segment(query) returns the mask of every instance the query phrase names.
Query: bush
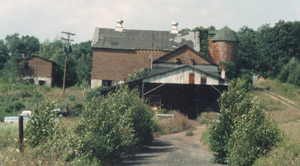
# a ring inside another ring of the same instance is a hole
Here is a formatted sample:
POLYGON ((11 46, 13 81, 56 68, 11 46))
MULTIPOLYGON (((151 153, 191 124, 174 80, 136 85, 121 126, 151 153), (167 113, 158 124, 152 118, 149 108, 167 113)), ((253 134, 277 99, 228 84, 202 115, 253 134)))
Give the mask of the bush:
POLYGON ((81 115, 83 110, 84 110, 84 106, 81 104, 76 104, 71 108, 70 115, 72 117, 77 117, 81 115))
POLYGON ((191 131, 187 131, 185 134, 185 136, 193 136, 195 134, 191 131))
POLYGON ((139 94, 137 90, 129 91, 128 87, 122 86, 117 88, 115 93, 111 93, 106 97, 101 104, 98 98, 93 98, 86 108, 83 115, 83 120, 79 122, 75 131, 82 141, 83 145, 80 149, 83 153, 89 153, 91 158, 96 158, 103 162, 111 162, 118 161, 123 154, 139 146, 152 140, 151 125, 152 127, 151 115, 147 108, 143 100, 139 98, 139 94))
POLYGON ((37 106, 32 112, 31 116, 28 121, 25 130, 25 137, 28 141, 29 145, 33 147, 45 142, 49 139, 53 138, 54 136, 60 132, 60 129, 56 120, 57 116, 56 112, 52 111, 55 107, 55 103, 51 102, 53 103, 47 103, 40 105, 37 106))
POLYGON ((68 97, 70 101, 75 101, 76 100, 76 96, 74 95, 69 95, 68 97))
POLYGON ((190 120, 185 116, 179 112, 175 111, 174 111, 170 113, 173 113, 174 115, 174 119, 164 119, 158 120, 160 126, 160 130, 161 134, 168 134, 180 132, 186 130, 193 129, 194 127, 194 126, 190 120))
POLYGON ((244 102, 243 100, 249 96, 248 91, 248 86, 246 81, 241 79, 237 80, 231 81, 228 87, 228 90, 223 92, 219 100, 220 110, 220 114, 217 120, 214 121, 209 130, 210 130, 209 141, 210 149, 215 152, 214 155, 214 161, 218 163, 225 163, 229 153, 228 147, 227 147, 230 137, 234 130, 234 120, 239 118, 243 114, 246 112, 250 102, 244 102))
POLYGON ((255 160, 257 158, 268 152, 280 139, 279 131, 277 127, 262 111, 263 108, 258 100, 248 93, 246 81, 239 79, 238 80, 232 81, 229 86, 227 91, 223 92, 219 100, 220 108, 220 115, 217 120, 215 120, 210 128, 209 141, 209 145, 212 151, 216 152, 214 155, 215 162, 222 163, 228 163, 234 165, 245 165, 252 164, 255 160))
POLYGON ((235 123, 235 129, 230 138, 228 145, 228 149, 230 149, 229 154, 228 161, 231 165, 244 166, 252 165, 255 160, 260 157, 264 155, 271 150, 271 148, 277 144, 281 139, 279 130, 276 125, 272 122, 270 118, 266 116, 264 112, 262 111, 262 107, 257 98, 254 98, 251 107, 247 113, 242 115, 235 123))
POLYGON ((210 123, 214 122, 212 121, 218 118, 218 113, 214 112, 202 112, 198 118, 197 119, 198 124, 202 125, 206 125, 207 127, 210 123))

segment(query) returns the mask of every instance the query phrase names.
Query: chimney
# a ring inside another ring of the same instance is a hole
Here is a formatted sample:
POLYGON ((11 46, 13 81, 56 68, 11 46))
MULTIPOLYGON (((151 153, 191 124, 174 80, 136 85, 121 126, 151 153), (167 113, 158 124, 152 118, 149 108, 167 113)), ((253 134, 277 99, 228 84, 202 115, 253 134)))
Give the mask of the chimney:
POLYGON ((221 76, 221 78, 225 79, 225 73, 226 73, 224 69, 224 67, 222 67, 221 76))
POLYGON ((119 32, 123 32, 123 26, 122 25, 124 21, 120 19, 117 21, 117 24, 115 30, 115 31, 119 32))
POLYGON ((178 23, 179 22, 173 21, 172 24, 171 34, 178 34, 179 32, 178 27, 177 29, 178 23))

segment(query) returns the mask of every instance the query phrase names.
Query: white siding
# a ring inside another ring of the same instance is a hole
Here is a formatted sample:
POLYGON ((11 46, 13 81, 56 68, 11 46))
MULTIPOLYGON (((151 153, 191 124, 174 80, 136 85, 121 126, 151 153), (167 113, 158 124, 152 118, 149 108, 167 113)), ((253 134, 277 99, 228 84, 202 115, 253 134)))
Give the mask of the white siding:
POLYGON ((194 69, 190 67, 185 67, 177 69, 171 71, 153 76, 143 79, 143 82, 152 83, 162 83, 181 84, 189 84, 189 74, 193 72, 194 74, 194 84, 201 84, 201 76, 202 76, 206 77, 207 81, 206 84, 209 85, 218 85, 219 83, 219 79, 216 77, 211 76, 194 69))

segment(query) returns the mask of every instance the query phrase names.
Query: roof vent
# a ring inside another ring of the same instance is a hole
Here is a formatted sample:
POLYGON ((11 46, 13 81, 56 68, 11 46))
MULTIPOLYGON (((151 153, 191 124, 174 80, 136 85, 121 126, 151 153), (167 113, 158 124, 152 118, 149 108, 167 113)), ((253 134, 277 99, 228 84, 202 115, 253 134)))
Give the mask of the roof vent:
POLYGON ((179 32, 178 27, 177 29, 178 23, 179 22, 173 21, 172 24, 171 34, 178 34, 179 32))
POLYGON ((117 24, 115 30, 115 31, 122 32, 123 32, 123 26, 122 25, 124 21, 120 19, 117 21, 117 24))

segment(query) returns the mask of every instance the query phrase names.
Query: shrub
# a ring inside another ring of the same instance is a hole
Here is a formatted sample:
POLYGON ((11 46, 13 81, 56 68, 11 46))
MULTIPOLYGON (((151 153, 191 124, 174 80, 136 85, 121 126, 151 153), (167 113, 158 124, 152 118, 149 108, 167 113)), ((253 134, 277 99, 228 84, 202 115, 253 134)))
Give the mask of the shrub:
POLYGON ((151 71, 149 68, 143 68, 145 69, 136 70, 134 74, 129 74, 128 77, 127 81, 131 81, 139 79, 147 76, 150 75, 151 71))
POLYGON ((170 113, 173 113, 174 115, 174 119, 164 119, 158 120, 160 126, 160 130, 161 134, 167 134, 179 132, 186 130, 193 129, 194 127, 194 126, 190 120, 185 116, 179 112, 175 111, 174 111, 170 113))
POLYGON ((187 131, 185 134, 185 136, 193 136, 195 134, 191 131, 187 131))
POLYGON ((53 138, 54 136, 60 132, 60 127, 59 129, 58 123, 55 119, 57 118, 57 114, 53 111, 50 111, 55 108, 55 104, 54 102, 50 103, 51 102, 40 105, 39 105, 33 110, 30 118, 27 123, 25 130, 25 137, 28 141, 29 145, 33 146, 34 147, 42 143, 43 143, 49 139, 53 138))
POLYGON ((79 103, 75 104, 71 109, 70 114, 71 117, 76 117, 81 115, 83 110, 84 110, 84 106, 81 104, 77 104, 79 103))
POLYGON ((257 158, 268 152, 280 139, 279 131, 277 127, 262 111, 263 108, 257 98, 253 98, 247 90, 247 83, 243 80, 239 79, 230 83, 228 90, 224 92, 219 100, 220 106, 220 115, 217 120, 215 120, 210 128, 209 145, 212 151, 216 152, 214 155, 214 160, 219 163, 229 163, 233 165, 245 165, 252 164, 255 160, 257 158))
POLYGON ((223 92, 219 100, 220 110, 220 114, 217 120, 214 121, 209 130, 210 130, 209 141, 210 149, 215 152, 214 155, 214 161, 218 163, 226 163, 226 159, 229 152, 227 145, 231 135, 234 130, 234 120, 239 118, 243 114, 246 112, 250 102, 244 102, 243 100, 249 96, 248 91, 248 86, 246 81, 241 79, 237 80, 231 81, 228 87, 228 90, 223 92))
POLYGON ((83 120, 79 122, 75 131, 82 141, 83 145, 80 149, 83 153, 89 153, 91 158, 96 158, 103 162, 113 162, 119 160, 122 155, 132 149, 134 149, 139 146, 152 140, 151 125, 152 127, 151 115, 142 99, 139 98, 139 94, 137 90, 129 91, 128 87, 124 86, 117 88, 115 93, 111 93, 103 100, 101 104, 99 98, 93 98, 86 108, 83 115, 83 120))
POLYGON ((68 97, 70 101, 75 101, 76 100, 76 96, 74 95, 69 95, 68 97))
POLYGON ((207 126, 214 120, 218 118, 218 113, 214 112, 202 112, 198 118, 197 117, 197 122, 201 125, 205 125, 207 126))
POLYGON ((281 139, 279 130, 276 125, 272 122, 270 118, 266 116, 264 112, 262 111, 262 107, 257 98, 254 98, 252 102, 251 107, 247 113, 242 115, 235 123, 235 129, 230 138, 228 145, 228 149, 230 149, 229 154, 228 161, 231 165, 244 166, 252 165, 255 160, 260 157, 264 155, 271 150, 271 148, 277 144, 281 139))

